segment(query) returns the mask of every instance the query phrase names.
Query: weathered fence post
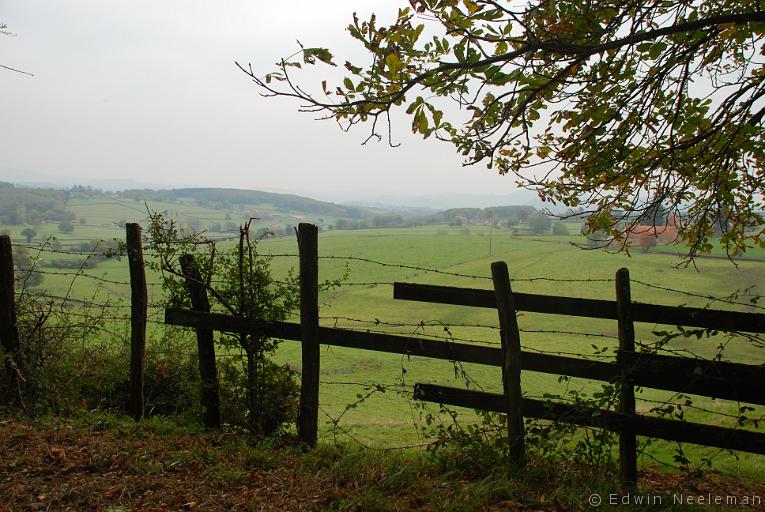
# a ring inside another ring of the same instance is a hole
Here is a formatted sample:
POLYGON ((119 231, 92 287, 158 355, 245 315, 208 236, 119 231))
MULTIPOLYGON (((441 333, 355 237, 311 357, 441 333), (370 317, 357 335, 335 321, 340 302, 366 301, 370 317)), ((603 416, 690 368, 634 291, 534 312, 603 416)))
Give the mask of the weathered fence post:
MULTIPOLYGON (((220 426, 221 419, 220 414, 219 383, 218 383, 213 330, 209 329, 197 328, 196 332, 200 374, 201 380, 201 403, 203 411, 203 424, 209 428, 216 428, 220 426)), ((181 268, 185 278, 186 287, 191 299, 192 307, 195 311, 209 313, 211 309, 207 293, 201 279, 201 275, 192 255, 187 254, 180 257, 181 268)))
POLYGON ((144 417, 144 373, 148 298, 141 238, 141 228, 139 224, 129 222, 126 226, 126 237, 131 287, 131 349, 129 414, 137 421, 144 417))
POLYGON ((298 422, 298 434, 300 439, 309 446, 315 446, 317 440, 318 420, 318 404, 320 361, 318 305, 318 230, 316 226, 308 223, 300 223, 298 227, 298 240, 300 260, 300 298, 302 357, 302 370, 300 408, 298 422))
MULTIPOLYGON (((618 412, 634 416, 636 409, 634 387, 629 376, 630 368, 626 365, 625 356, 635 351, 635 336, 634 325, 632 320, 630 282, 628 269, 622 268, 616 272, 616 295, 618 323, 619 349, 616 360, 621 376, 618 412)), ((624 427, 619 434, 620 479, 623 486, 630 488, 635 487, 637 482, 637 444, 634 429, 624 427)))
MULTIPOLYGON (((11 238, 7 235, 1 235, 0 240, 0 343, 4 352, 8 358, 3 366, 4 375, 0 381, 0 388, 7 386, 7 391, 17 381, 18 373, 14 365, 19 364, 18 357, 20 349, 20 344, 17 321, 15 299, 15 279, 11 238)), ((0 397, 0 403, 11 403, 10 396, 0 397)))
POLYGON ((491 266, 494 287, 501 331, 501 340, 503 359, 502 369, 504 397, 508 408, 508 434, 511 463, 515 466, 522 469, 525 465, 524 419, 522 408, 521 369, 521 355, 520 336, 517 322, 515 301, 512 291, 506 262, 494 262, 491 266))

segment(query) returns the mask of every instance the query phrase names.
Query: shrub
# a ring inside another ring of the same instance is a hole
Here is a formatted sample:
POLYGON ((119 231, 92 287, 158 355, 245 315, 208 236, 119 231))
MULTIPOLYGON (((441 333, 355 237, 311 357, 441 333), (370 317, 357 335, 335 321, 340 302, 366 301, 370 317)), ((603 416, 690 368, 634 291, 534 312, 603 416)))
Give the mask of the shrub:
POLYGON ((542 234, 546 232, 550 229, 552 222, 548 216, 538 212, 535 212, 529 216, 527 221, 529 226, 530 231, 535 234, 542 234))
POLYGON ((569 232, 567 226, 562 222, 557 222, 552 225, 552 234, 555 235, 560 236, 564 236, 569 235, 569 232))
POLYGON ((58 224, 58 230, 62 232, 63 233, 70 233, 74 231, 74 226, 70 220, 65 220, 58 224))
MULTIPOLYGON (((267 436, 281 433, 287 424, 294 423, 297 417, 300 393, 300 387, 294 376, 294 372, 287 366, 280 366, 267 359, 260 370, 257 391, 260 420, 263 435, 267 436)), ((247 377, 243 369, 244 365, 236 358, 226 358, 219 360, 219 367, 221 414, 226 423, 243 428, 250 428, 250 413, 247 392, 247 377)))
MULTIPOLYGON (((151 250, 159 254, 160 258, 154 269, 160 272, 169 303, 175 306, 189 307, 190 301, 179 259, 184 254, 191 256, 193 261, 211 262, 198 269, 204 282, 216 284, 208 287, 212 309, 270 321, 282 320, 299 306, 299 288, 296 276, 290 271, 284 280, 276 280, 271 276, 270 259, 257 253, 257 239, 251 238, 249 221, 239 229, 240 237, 239 244, 228 250, 215 250, 199 234, 191 233, 184 235, 183 231, 176 228, 174 221, 167 221, 159 214, 152 214, 150 218, 151 250)), ((278 340, 257 336, 251 333, 234 334, 222 334, 218 340, 221 345, 245 355, 231 359, 223 367, 227 382, 234 383, 235 389, 228 391, 227 401, 234 404, 229 410, 238 423, 246 415, 249 428, 258 435, 275 433, 285 421, 294 419, 291 405, 295 382, 270 361, 269 357, 278 344, 278 340), (285 394, 277 398, 275 392, 285 394), (237 363, 236 369, 230 365, 237 363)))

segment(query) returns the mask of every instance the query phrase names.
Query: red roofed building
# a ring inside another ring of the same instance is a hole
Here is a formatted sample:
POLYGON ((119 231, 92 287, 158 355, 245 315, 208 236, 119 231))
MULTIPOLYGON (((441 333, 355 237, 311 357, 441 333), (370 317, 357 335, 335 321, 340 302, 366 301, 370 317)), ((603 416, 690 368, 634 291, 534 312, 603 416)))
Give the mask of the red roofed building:
POLYGON ((628 230, 628 238, 633 238, 640 246, 647 246, 656 245, 656 241, 665 244, 671 244, 678 241, 678 228, 681 224, 681 221, 677 215, 672 215, 667 221, 667 225, 663 226, 656 226, 639 224, 632 227, 628 230))

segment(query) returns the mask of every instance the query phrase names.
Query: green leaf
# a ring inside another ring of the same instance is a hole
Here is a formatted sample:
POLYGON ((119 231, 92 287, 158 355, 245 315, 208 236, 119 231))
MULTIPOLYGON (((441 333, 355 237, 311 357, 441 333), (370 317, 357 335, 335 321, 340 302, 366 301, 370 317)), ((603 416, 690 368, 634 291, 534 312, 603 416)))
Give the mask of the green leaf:
POLYGON ((463 0, 463 3, 467 9, 469 14, 471 15, 475 14, 481 10, 481 8, 477 3, 472 0, 463 0))
POLYGON ((668 44, 663 42, 658 42, 652 45, 651 45, 650 49, 648 53, 649 57, 654 60, 661 56, 668 48, 668 44))
POLYGON ((428 120, 425 114, 421 112, 418 122, 418 128, 419 132, 424 134, 427 132, 428 128, 428 120))
POLYGON ((403 64, 397 55, 393 51, 387 55, 385 59, 385 63, 389 70, 393 72, 396 72, 403 68, 403 64))
POLYGON ((315 58, 325 63, 330 65, 335 66, 336 64, 332 62, 333 55, 328 49, 324 48, 307 48, 303 50, 303 57, 304 63, 313 64, 315 63, 315 58))

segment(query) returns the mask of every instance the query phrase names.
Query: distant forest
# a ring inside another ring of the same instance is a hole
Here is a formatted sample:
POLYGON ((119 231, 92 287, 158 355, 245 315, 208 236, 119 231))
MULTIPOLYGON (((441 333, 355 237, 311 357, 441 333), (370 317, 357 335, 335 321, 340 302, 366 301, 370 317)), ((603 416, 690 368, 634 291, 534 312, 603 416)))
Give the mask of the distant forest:
POLYGON ((75 217, 74 213, 67 209, 66 204, 70 195, 69 191, 51 189, 17 188, 10 183, 0 181, 0 223, 11 225, 28 224, 38 224, 42 222, 71 222, 75 217))
POLYGON ((311 214, 360 219, 370 214, 365 208, 344 206, 290 194, 282 194, 251 190, 216 188, 183 188, 181 189, 157 190, 146 189, 142 190, 127 190, 120 193, 120 197, 135 199, 172 202, 183 199, 191 199, 201 206, 224 208, 229 208, 234 205, 253 206, 264 204, 268 204, 280 209, 311 214))

